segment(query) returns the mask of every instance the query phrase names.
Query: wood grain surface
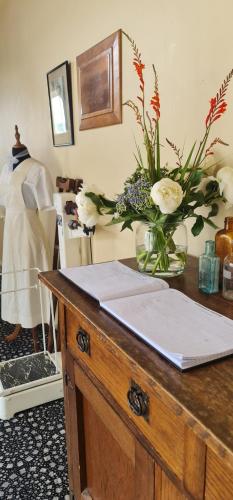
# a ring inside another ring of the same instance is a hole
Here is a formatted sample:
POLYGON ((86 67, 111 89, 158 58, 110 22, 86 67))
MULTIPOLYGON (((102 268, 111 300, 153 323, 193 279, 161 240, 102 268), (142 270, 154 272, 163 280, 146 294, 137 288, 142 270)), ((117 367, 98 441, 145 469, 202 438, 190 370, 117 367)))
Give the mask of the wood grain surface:
MULTIPOLYGON (((158 397, 156 388, 150 386, 150 380, 146 378, 143 372, 137 368, 123 352, 115 349, 113 344, 89 323, 86 319, 78 318, 68 310, 67 316, 68 348, 74 358, 83 362, 91 371, 112 396, 125 413, 135 424, 157 453, 162 456, 165 463, 174 474, 179 478, 183 477, 184 424, 183 419, 180 415, 176 415, 176 409, 174 410, 173 399, 169 406, 168 396, 162 399, 158 397), (149 397, 149 414, 147 419, 137 417, 129 407, 127 395, 132 379, 139 384, 149 397), (90 338, 90 355, 81 352, 76 341, 76 335, 80 325, 83 331, 88 331, 90 338), (175 447, 177 454, 172 453, 175 447)), ((78 376, 75 381, 80 385, 78 376)))
MULTIPOLYGON (((113 348, 123 352, 130 360, 131 366, 140 369, 145 375, 152 387, 156 387, 157 395, 163 400, 167 392, 169 401, 173 399, 173 410, 177 409, 177 414, 183 411, 183 416, 189 428, 222 459, 229 465, 233 467, 233 384, 232 380, 233 366, 233 361, 232 357, 214 362, 208 365, 196 368, 184 373, 180 372, 161 357, 158 353, 135 336, 126 328, 122 326, 107 313, 102 310, 97 302, 67 280, 57 271, 41 273, 40 278, 53 292, 58 298, 60 302, 64 304, 75 313, 79 312, 100 332, 112 343, 113 348)), ((232 304, 228 302, 219 294, 208 296, 201 294, 197 287, 198 280, 197 269, 197 258, 189 257, 186 271, 183 275, 168 280, 170 287, 179 289, 193 299, 206 306, 233 319, 233 311, 232 304)), ((129 259, 122 262, 136 269, 136 259, 129 259)))

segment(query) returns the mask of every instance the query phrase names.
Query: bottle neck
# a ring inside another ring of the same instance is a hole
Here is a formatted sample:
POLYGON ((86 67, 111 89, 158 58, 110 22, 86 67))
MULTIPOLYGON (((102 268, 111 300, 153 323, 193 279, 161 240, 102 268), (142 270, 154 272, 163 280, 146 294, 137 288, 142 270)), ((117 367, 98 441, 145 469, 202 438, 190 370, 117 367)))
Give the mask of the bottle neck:
POLYGON ((211 240, 209 240, 205 242, 205 255, 211 256, 214 257, 215 255, 215 242, 211 240))
POLYGON ((228 230, 233 231, 233 217, 226 217, 224 222, 224 226, 225 230, 228 230))

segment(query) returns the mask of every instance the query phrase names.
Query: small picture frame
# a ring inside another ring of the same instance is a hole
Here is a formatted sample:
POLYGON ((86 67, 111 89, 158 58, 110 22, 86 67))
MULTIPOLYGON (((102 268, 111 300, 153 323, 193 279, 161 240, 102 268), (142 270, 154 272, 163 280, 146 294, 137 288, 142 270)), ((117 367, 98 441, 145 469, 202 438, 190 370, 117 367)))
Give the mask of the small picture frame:
POLYGON ((78 84, 78 90, 79 100, 81 107, 80 126, 80 130, 82 130, 122 123, 122 34, 121 29, 114 33, 93 47, 76 57, 78 84))
POLYGON ((49 99, 53 142, 53 146, 68 146, 74 144, 73 115, 72 106, 72 96, 71 79, 70 66, 67 60, 47 73, 47 78, 49 99))

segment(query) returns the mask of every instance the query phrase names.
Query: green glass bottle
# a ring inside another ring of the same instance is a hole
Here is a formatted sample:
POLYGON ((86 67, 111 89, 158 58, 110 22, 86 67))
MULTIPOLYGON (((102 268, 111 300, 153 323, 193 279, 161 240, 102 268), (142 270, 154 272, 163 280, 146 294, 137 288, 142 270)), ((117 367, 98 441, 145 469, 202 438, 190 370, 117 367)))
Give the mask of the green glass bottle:
POLYGON ((217 293, 219 290, 219 279, 220 261, 219 257, 215 253, 215 242, 211 240, 207 240, 205 243, 205 253, 199 257, 199 289, 203 292, 208 294, 217 293))

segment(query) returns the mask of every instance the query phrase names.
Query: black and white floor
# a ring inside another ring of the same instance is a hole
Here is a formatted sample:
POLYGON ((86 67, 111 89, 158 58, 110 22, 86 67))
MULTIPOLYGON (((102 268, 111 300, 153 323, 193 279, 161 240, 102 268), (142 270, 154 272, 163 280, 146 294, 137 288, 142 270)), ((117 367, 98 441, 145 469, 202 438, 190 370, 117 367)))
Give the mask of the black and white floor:
MULTIPOLYGON (((0 420, 0 499, 7 500, 65 500, 69 498, 68 486, 67 467, 64 421, 64 409, 63 400, 61 399, 17 414, 13 419, 6 421, 0 420)), ((12 326, 0 321, 0 361, 7 360, 30 354, 34 351, 30 332, 24 330, 14 343, 8 344, 4 341, 4 337, 12 331, 12 326)))

